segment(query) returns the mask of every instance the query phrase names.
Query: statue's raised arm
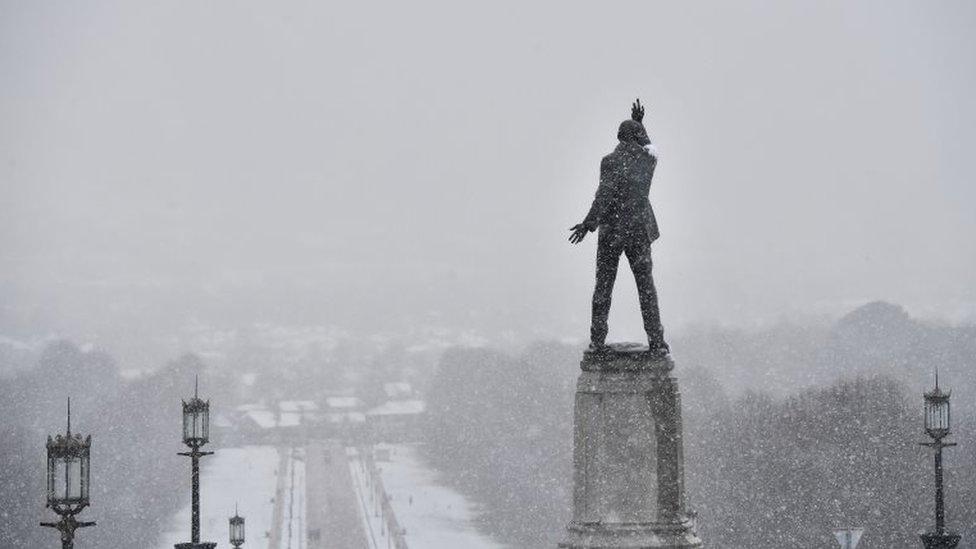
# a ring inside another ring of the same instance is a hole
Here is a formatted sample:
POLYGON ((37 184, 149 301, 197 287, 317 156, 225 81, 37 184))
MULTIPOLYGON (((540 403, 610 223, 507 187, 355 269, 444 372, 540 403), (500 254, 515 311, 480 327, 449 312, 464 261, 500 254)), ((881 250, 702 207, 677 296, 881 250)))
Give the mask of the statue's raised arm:
POLYGON ((642 124, 645 112, 639 98, 632 104, 631 119, 635 121, 642 124))

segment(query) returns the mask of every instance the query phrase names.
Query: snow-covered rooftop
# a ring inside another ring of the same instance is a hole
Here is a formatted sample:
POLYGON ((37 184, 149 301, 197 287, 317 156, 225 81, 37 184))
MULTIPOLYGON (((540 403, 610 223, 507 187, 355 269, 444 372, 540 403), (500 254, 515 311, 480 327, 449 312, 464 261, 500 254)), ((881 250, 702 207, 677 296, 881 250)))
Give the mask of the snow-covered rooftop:
POLYGON ((245 417, 249 418, 259 427, 263 429, 269 429, 277 427, 294 427, 301 425, 302 414, 297 412, 285 412, 278 414, 277 418, 274 412, 267 410, 252 410, 245 413, 245 417))
POLYGON ((364 422, 366 418, 365 414, 358 412, 342 412, 340 413, 329 413, 325 414, 326 421, 330 423, 340 423, 345 422, 356 423, 360 423, 364 422))
POLYGON ((276 427, 275 414, 268 410, 262 409, 260 410, 252 410, 246 411, 245 416, 253 421, 259 427, 265 429, 276 427))
POLYGON ((412 396, 413 391, 410 383, 402 381, 392 382, 384 383, 383 388, 384 392, 388 398, 392 399, 408 397, 412 396))
POLYGON ((146 370, 142 369, 120 369, 118 372, 121 378, 127 381, 131 381, 140 379, 147 376, 150 372, 146 370))
POLYGON ((318 405, 313 401, 307 400, 298 400, 294 401, 281 401, 279 404, 279 408, 284 412, 315 411, 319 409, 318 405))
POLYGON ((426 401, 413 399, 414 400, 397 400, 389 401, 368 411, 367 416, 399 415, 409 415, 420 414, 424 412, 426 408, 426 401))
POLYGON ((278 426, 281 427, 289 427, 300 426, 302 419, 302 414, 293 412, 284 412, 280 414, 278 426))
POLYGON ((327 407, 335 409, 346 408, 360 408, 363 404, 359 398, 351 396, 332 396, 326 398, 325 401, 327 407))

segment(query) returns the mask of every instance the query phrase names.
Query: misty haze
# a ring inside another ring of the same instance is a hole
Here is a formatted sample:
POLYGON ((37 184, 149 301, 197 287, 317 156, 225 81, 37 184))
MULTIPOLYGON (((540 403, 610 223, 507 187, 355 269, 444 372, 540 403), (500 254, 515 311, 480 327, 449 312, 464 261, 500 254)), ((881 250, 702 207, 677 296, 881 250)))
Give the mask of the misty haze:
POLYGON ((72 531, 75 547, 233 547, 233 516, 245 518, 243 548, 279 549, 596 548, 607 535, 624 547, 821 548, 922 548, 921 531, 960 537, 959 548, 976 547, 976 192, 970 159, 976 143, 976 4, 965 2, 773 2, 467 3, 433 1, 375 4, 312 2, 0 2, 0 438, 0 549, 56 547, 61 517, 98 523, 72 531), (611 247, 621 257, 609 306, 599 292, 611 247), (636 342, 647 347, 606 346, 597 328, 600 306, 610 307, 608 343, 636 342), (190 494, 193 462, 201 467, 199 490, 190 494), (51 452, 66 446, 65 477, 51 452), (639 203, 620 189, 632 184, 642 188, 639 203), (648 143, 622 127, 645 128, 648 143))

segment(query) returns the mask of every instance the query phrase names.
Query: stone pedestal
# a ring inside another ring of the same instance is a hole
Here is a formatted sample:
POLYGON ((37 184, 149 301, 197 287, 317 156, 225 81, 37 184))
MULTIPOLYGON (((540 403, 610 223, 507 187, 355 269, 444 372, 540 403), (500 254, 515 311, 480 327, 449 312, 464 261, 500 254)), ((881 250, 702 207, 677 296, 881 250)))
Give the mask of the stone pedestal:
POLYGON ((681 415, 680 398, 676 379, 670 376, 673 360, 648 353, 647 347, 634 344, 618 344, 597 352, 586 351, 576 391, 574 426, 574 510, 566 539, 558 547, 570 549, 700 548, 702 544, 685 514, 681 415))
POLYGON ((935 533, 932 532, 919 534, 923 543, 924 549, 955 549, 961 539, 960 534, 950 533, 935 533))

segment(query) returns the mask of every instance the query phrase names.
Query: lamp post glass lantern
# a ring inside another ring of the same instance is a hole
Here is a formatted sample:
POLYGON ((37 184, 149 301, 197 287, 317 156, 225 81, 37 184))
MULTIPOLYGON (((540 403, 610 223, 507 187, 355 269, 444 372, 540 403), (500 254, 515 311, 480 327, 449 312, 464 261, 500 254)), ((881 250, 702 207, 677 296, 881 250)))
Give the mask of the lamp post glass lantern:
POLYGON ((183 440, 186 445, 192 448, 202 446, 209 442, 209 401, 204 401, 198 397, 198 383, 195 383, 195 392, 193 397, 189 401, 183 400, 183 440))
POLYGON ((950 423, 951 419, 950 406, 950 391, 943 392, 938 386, 938 382, 936 382, 936 387, 931 391, 924 393, 924 398, 925 402, 924 407, 924 427, 927 434, 934 439, 942 439, 950 433, 950 423))
POLYGON ((57 512, 64 510, 75 514, 90 504, 89 496, 90 488, 90 454, 91 436, 83 438, 80 434, 71 434, 69 430, 65 436, 48 437, 47 446, 47 506, 57 512))
POLYGON ((236 548, 242 546, 245 540, 245 519, 239 516, 235 509, 235 516, 229 518, 229 538, 230 544, 236 548))

